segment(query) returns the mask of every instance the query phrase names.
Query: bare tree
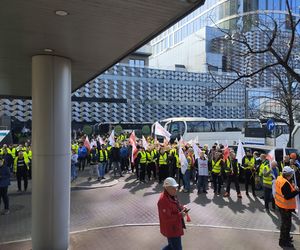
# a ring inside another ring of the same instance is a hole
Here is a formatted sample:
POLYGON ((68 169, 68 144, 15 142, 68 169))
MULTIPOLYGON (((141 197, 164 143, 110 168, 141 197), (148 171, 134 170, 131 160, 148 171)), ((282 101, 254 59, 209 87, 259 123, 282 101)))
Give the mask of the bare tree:
POLYGON ((286 17, 284 20, 276 19, 270 14, 253 14, 252 18, 247 19, 248 24, 244 25, 252 28, 246 31, 243 26, 238 30, 229 30, 223 29, 216 25, 216 27, 225 35, 221 38, 217 38, 224 46, 224 53, 229 59, 230 63, 226 66, 226 70, 232 72, 235 76, 234 80, 225 84, 219 81, 213 71, 209 71, 212 78, 217 83, 219 87, 214 90, 214 96, 216 96, 232 85, 238 82, 254 81, 267 81, 270 85, 274 94, 272 97, 265 96, 281 106, 286 111, 282 113, 274 112, 270 112, 269 115, 275 118, 285 119, 289 127, 291 133, 294 127, 296 112, 299 112, 299 97, 297 89, 300 82, 300 75, 298 70, 300 67, 298 55, 300 51, 298 43, 300 42, 299 29, 300 18, 293 15, 291 6, 289 0, 285 0, 286 6, 286 17), (259 42, 253 42, 250 36, 260 38, 259 42))

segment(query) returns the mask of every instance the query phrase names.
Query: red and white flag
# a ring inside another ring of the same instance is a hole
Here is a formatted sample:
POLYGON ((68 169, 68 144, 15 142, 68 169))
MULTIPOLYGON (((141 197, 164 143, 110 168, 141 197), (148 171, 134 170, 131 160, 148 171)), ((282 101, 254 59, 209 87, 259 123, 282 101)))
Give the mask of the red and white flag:
POLYGON ((228 146, 229 145, 225 146, 223 153, 223 159, 226 161, 228 158, 230 154, 230 150, 228 146))
POLYGON ((132 147, 132 151, 131 162, 135 162, 134 161, 137 156, 138 150, 137 151, 136 139, 135 132, 133 131, 130 136, 129 138, 129 142, 132 147))
POLYGON ((88 136, 87 135, 84 141, 84 145, 88 150, 89 152, 91 149, 91 147, 88 136))
POLYGON ((100 144, 100 145, 104 145, 105 143, 103 139, 102 139, 100 135, 99 137, 98 135, 97 140, 100 144))
POLYGON ((269 160, 270 164, 271 164, 272 161, 275 161, 275 149, 272 149, 267 155, 266 159, 269 160))

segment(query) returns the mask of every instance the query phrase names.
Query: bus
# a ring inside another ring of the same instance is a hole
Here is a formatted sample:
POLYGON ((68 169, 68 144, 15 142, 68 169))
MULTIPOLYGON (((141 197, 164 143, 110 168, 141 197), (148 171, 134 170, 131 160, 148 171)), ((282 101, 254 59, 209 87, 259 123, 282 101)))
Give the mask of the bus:
MULTIPOLYGON (((270 131, 266 129, 266 144, 271 146, 282 147, 287 147, 287 146, 289 139, 289 126, 285 123, 275 121, 275 127, 273 131, 270 131)), ((266 123, 262 123, 262 127, 266 127, 266 123)))
MULTIPOLYGON (((171 141, 174 141, 177 137, 178 141, 182 137, 184 141, 188 142, 196 139, 200 145, 208 144, 210 147, 216 142, 229 145, 237 145, 240 139, 243 144, 248 144, 265 145, 265 131, 262 127, 259 119, 210 119, 201 117, 197 118, 193 117, 177 117, 175 118, 170 118, 158 121, 171 135, 171 141)), ((154 131, 154 123, 151 130, 154 131)))

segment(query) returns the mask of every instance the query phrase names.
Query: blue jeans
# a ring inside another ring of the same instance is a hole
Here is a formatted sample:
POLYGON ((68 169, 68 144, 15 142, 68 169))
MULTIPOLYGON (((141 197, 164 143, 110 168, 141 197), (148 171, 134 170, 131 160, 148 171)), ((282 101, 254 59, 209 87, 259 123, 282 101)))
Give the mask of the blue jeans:
POLYGON ((98 166, 98 170, 99 174, 100 177, 104 177, 105 173, 106 162, 100 162, 98 166))
POLYGON ((181 237, 175 237, 173 238, 168 238, 168 245, 163 248, 162 250, 182 250, 181 237))
POLYGON ((208 176, 198 176, 198 184, 197 182, 198 186, 197 184, 198 188, 198 192, 205 191, 207 190, 208 182, 208 176))
POLYGON ((77 179, 77 173, 76 164, 71 164, 71 178, 72 182, 76 177, 77 179))
POLYGON ((186 170, 186 171, 183 177, 184 181, 184 189, 190 191, 190 176, 191 172, 190 170, 186 170))

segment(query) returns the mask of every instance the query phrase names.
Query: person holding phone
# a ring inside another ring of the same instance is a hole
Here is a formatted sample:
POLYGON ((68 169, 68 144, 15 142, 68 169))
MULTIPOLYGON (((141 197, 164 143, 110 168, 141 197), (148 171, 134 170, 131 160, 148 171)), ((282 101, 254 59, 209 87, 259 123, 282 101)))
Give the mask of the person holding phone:
POLYGON ((184 217, 187 216, 189 209, 180 204, 176 196, 178 184, 171 176, 165 179, 163 184, 164 190, 161 194, 158 203, 157 202, 159 216, 160 226, 160 230, 161 234, 165 236, 168 241, 168 245, 163 248, 163 250, 182 250, 181 237, 184 233, 183 229, 187 227, 185 227, 184 217))

